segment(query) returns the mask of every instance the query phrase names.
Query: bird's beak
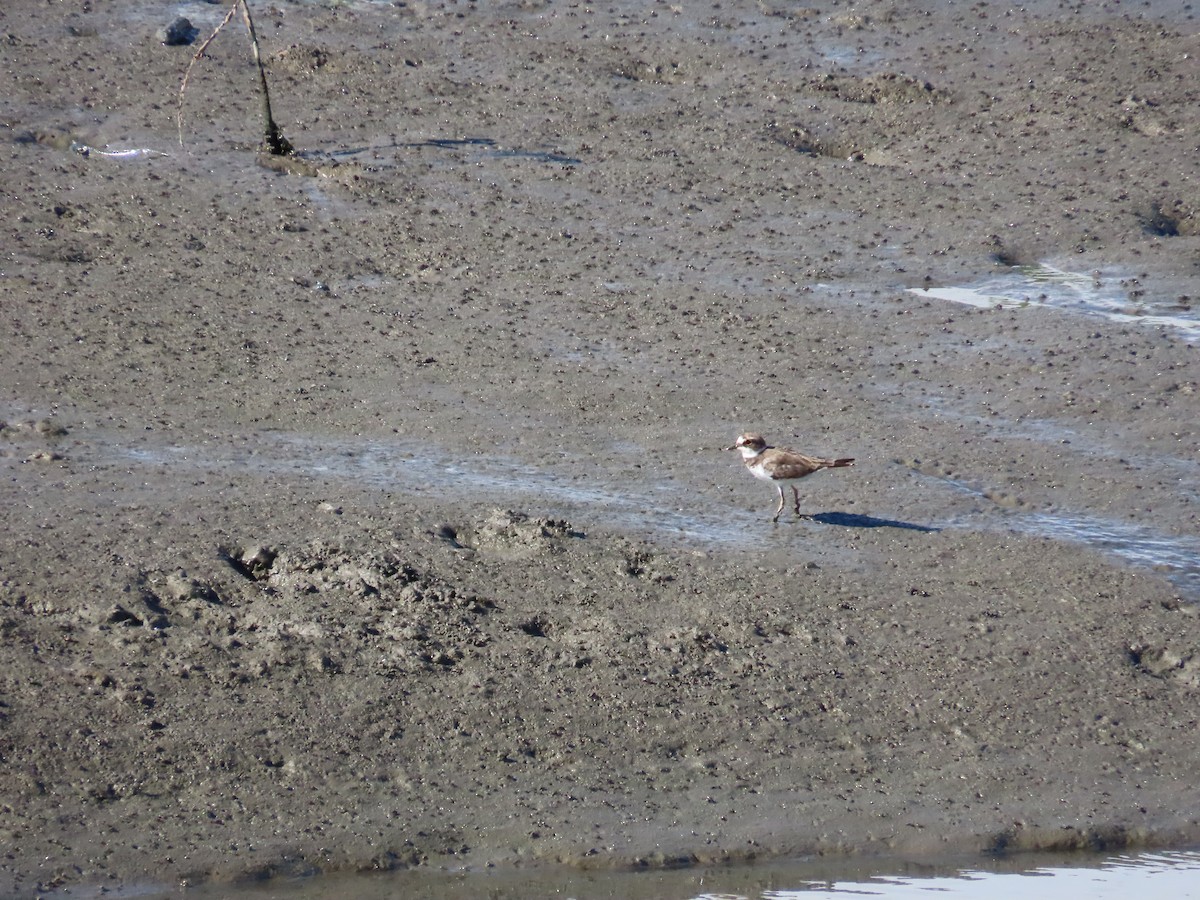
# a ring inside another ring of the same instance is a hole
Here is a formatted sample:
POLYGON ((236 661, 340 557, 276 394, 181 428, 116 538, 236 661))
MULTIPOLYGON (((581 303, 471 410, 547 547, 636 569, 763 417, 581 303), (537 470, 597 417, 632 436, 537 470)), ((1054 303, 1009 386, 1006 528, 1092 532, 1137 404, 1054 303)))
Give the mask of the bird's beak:
POLYGON ((729 451, 738 449, 736 445, 732 445, 721 449, 724 451, 729 451))

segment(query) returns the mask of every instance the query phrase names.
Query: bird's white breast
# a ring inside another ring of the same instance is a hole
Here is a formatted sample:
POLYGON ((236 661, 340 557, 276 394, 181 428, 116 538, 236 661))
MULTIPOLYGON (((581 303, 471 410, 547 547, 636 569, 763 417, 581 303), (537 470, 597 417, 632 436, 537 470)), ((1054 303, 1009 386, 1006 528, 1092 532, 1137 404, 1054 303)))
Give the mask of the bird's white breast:
POLYGON ((747 464, 747 468, 753 476, 761 480, 772 482, 775 480, 765 467, 763 459, 758 461, 747 464))

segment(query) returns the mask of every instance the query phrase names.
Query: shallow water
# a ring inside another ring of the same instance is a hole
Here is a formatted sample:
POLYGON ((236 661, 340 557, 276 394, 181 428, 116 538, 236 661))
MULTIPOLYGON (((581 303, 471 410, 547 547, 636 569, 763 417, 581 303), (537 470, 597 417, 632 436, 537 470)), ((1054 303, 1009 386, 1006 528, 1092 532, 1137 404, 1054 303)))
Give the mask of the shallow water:
POLYGON ((336 439, 275 433, 261 436, 248 448, 211 446, 193 447, 175 446, 97 447, 103 456, 127 459, 150 466, 165 465, 300 477, 323 477, 358 483, 369 488, 417 494, 439 494, 452 501, 467 497, 502 505, 520 503, 536 497, 541 505, 567 511, 587 507, 591 521, 628 530, 652 532, 707 546, 747 546, 752 540, 751 515, 735 510, 722 510, 720 516, 672 507, 675 489, 669 486, 659 488, 643 483, 623 489, 608 486, 600 478, 576 479, 497 454, 460 459, 426 443, 336 439))
MULTIPOLYGON (((223 441, 181 446, 144 439, 133 446, 117 435, 92 434, 68 453, 81 465, 119 465, 131 475, 130 491, 164 491, 164 480, 184 486, 199 474, 235 473, 260 477, 317 480, 323 483, 349 483, 369 490, 441 497, 449 505, 465 501, 517 508, 533 502, 543 514, 590 521, 596 525, 691 548, 748 550, 787 541, 796 530, 831 526, 849 529, 893 529, 929 532, 952 528, 1007 530, 1084 544, 1128 564, 1161 572, 1177 586, 1185 599, 1200 600, 1200 539, 1168 533, 1144 523, 1116 521, 1076 510, 1001 508, 992 503, 963 510, 953 497, 985 498, 982 488, 956 478, 917 472, 924 484, 945 490, 942 520, 910 521, 839 511, 814 512, 807 520, 791 523, 789 514, 779 525, 766 530, 775 495, 742 476, 740 463, 728 463, 728 479, 750 493, 731 503, 713 503, 711 493, 703 495, 658 472, 631 478, 621 476, 643 452, 636 446, 613 447, 614 458, 587 466, 585 476, 571 460, 558 470, 553 461, 541 466, 499 453, 458 457, 424 441, 321 437, 294 433, 266 432, 223 441), (147 477, 157 469, 163 478, 147 477)), ((851 551, 826 543, 809 551, 831 562, 851 551)))
POLYGON ((914 294, 982 308, 1019 308, 1043 306, 1124 324, 1169 327, 1189 338, 1200 338, 1200 311, 1171 300, 1148 298, 1142 295, 1138 280, 1127 273, 1102 271, 1086 274, 1060 270, 1046 263, 1015 267, 1005 274, 984 279, 971 285, 908 289, 914 294))
POLYGON ((1147 566, 1166 573, 1173 583, 1187 596, 1194 599, 1200 598, 1200 540, 1164 535, 1146 527, 1090 517, 1034 512, 1015 517, 1017 527, 1030 533, 1079 542, 1123 558, 1135 564, 1147 566))
MULTIPOLYGON (((1200 539, 1166 534, 1144 525, 1124 522, 1068 511, 1011 510, 1005 513, 1002 521, 1006 527, 1024 533, 1083 544, 1136 565, 1146 567, 1165 574, 1180 590, 1182 595, 1191 600, 1200 600, 1200 539)), ((958 479, 940 476, 926 476, 965 493, 979 497, 985 496, 981 490, 958 479)), ((970 522, 961 520, 956 524, 969 526, 970 522)))
POLYGON ((1109 857, 1092 866, 1045 865, 1021 872, 1000 872, 969 868, 956 873, 933 876, 909 875, 876 875, 863 880, 836 881, 832 884, 814 881, 793 889, 762 892, 761 896, 771 900, 832 898, 863 896, 897 900, 933 894, 971 900, 1018 897, 1028 900, 1067 900, 1074 897, 1095 900, 1141 896, 1184 898, 1200 896, 1200 852, 1182 853, 1149 853, 1109 857))
MULTIPOLYGON (((392 898, 436 897, 440 900, 566 897, 588 900, 603 898, 674 900, 838 900, 847 896, 900 900, 931 895, 959 900, 1003 900, 1018 896, 1026 900, 1105 900, 1138 896, 1187 899, 1200 897, 1200 851, 1167 851, 1102 856, 1082 855, 1058 856, 1030 855, 1001 860, 920 863, 897 860, 807 860, 732 867, 639 872, 581 872, 570 870, 493 870, 473 873, 415 870, 388 874, 278 878, 256 884, 199 886, 188 890, 186 896, 202 900, 225 897, 247 900, 322 900, 345 897, 373 900, 392 898)), ((72 889, 70 896, 78 898, 142 898, 146 900, 179 896, 178 890, 141 885, 112 889, 72 889)))

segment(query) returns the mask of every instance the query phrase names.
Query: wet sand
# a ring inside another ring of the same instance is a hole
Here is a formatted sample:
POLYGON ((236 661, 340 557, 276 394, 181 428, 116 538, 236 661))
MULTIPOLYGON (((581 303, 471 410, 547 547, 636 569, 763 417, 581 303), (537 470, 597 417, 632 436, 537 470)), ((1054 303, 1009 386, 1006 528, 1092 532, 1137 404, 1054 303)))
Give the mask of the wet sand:
MULTIPOLYGON (((152 12, 133 2, 48 10, 19 0, 0 13, 11 89, 4 116, 2 313, 0 599, 0 894, 24 896, 59 887, 429 866, 662 866, 803 855, 938 854, 1193 844, 1200 840, 1196 707, 1200 641, 1196 166, 1200 37, 1194 14, 1173 4, 1105 8, 753 4, 745 7, 298 3, 255 8, 279 123, 306 163, 284 171, 259 159, 253 69, 242 33, 222 33, 191 77, 180 149, 174 115, 189 48, 162 46, 152 12), (744 429, 813 454, 856 457, 856 466, 803 481, 804 519, 770 522, 775 496, 722 450, 744 429)), ((224 8, 197 2, 181 9, 206 34, 224 8)))

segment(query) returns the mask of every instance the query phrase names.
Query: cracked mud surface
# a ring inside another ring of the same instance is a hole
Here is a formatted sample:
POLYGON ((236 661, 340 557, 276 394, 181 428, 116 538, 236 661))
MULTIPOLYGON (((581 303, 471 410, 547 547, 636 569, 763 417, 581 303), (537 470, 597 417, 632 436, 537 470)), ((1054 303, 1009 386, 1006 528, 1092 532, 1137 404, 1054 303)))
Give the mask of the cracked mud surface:
MULTIPOLYGON (((1047 263, 1125 293, 1134 315, 1192 316, 1200 270, 1196 217, 1197 21, 1173 3, 1123 9, 818 3, 722 7, 289 3, 255 9, 281 129, 305 153, 299 163, 259 164, 251 63, 241 33, 223 33, 194 73, 184 105, 185 149, 176 144, 175 98, 191 49, 160 44, 157 21, 138 3, 39 5, 17 0, 0 13, 10 91, 4 125, 0 491, 0 893, 331 870, 556 863, 601 867, 823 854, 906 854, 1196 843, 1200 462, 1197 332, 1037 306, 971 307, 914 293, 1047 263), (806 520, 769 524, 774 495, 719 449, 745 429, 814 454, 855 456, 856 467, 803 482, 806 520)), ((194 3, 182 10, 205 35, 223 10, 194 3)))

